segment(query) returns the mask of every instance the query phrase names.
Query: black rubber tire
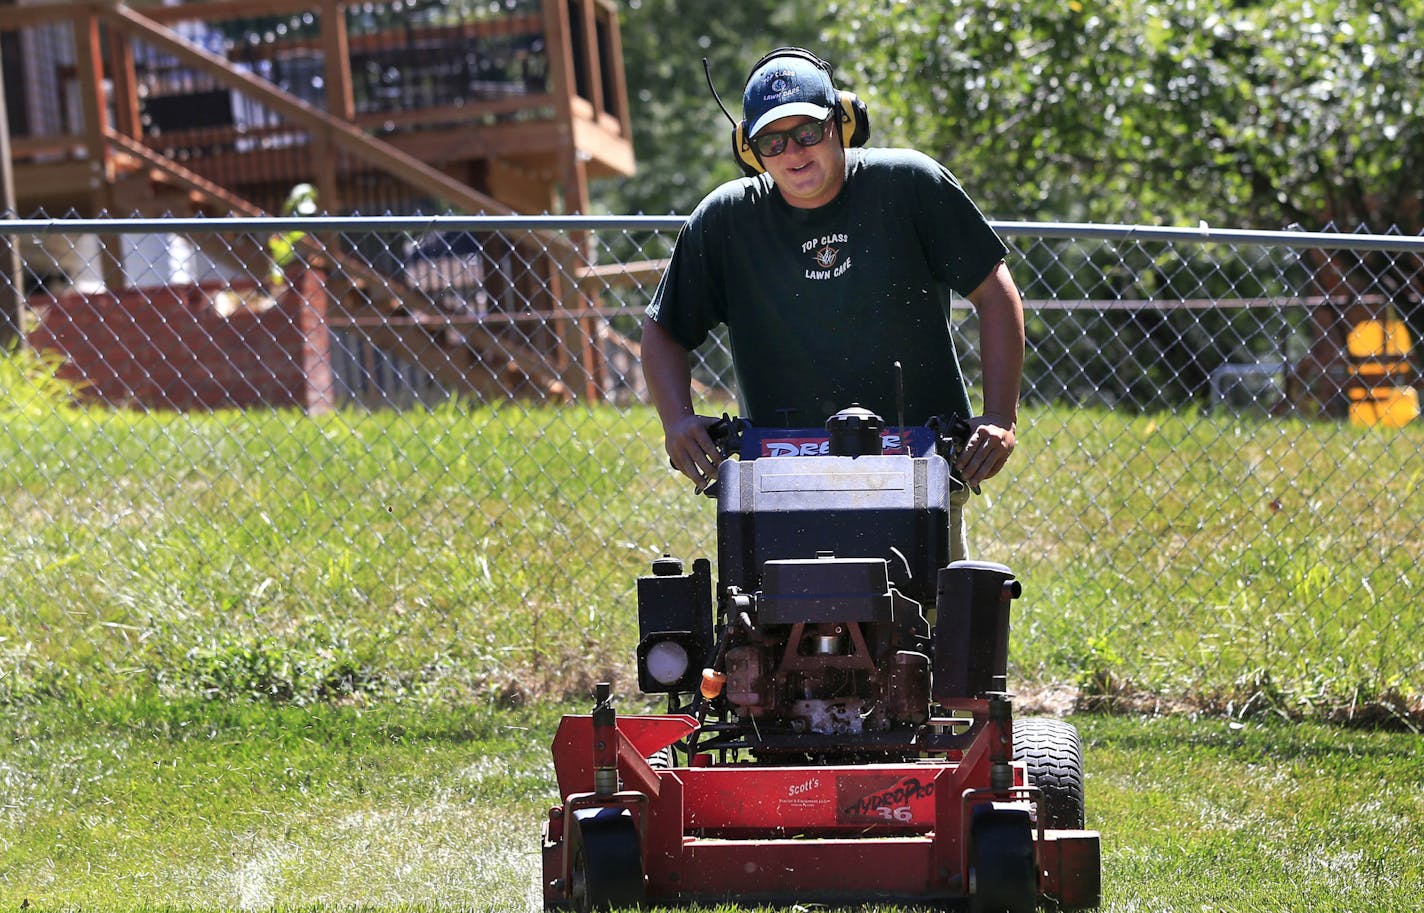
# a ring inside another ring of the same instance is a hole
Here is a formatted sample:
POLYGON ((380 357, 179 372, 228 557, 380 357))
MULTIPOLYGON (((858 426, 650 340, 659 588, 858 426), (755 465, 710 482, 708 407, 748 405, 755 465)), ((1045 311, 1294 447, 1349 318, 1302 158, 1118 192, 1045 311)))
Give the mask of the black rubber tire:
POLYGON ((603 808, 593 811, 575 813, 574 825, 576 829, 574 855, 571 870, 573 907, 581 913, 597 910, 638 907, 646 899, 639 837, 635 821, 627 809, 603 808))
POLYGON ((1027 810, 1005 809, 980 806, 975 811, 971 825, 969 861, 972 889, 969 899, 969 913, 1034 913, 1038 905, 1038 880, 1034 857, 1033 828, 1027 810))
POLYGON ((1043 799, 1041 811, 1046 829, 1083 829, 1085 817, 1083 758, 1081 742, 1075 727, 1063 721, 1049 718, 1022 718, 1013 721, 1013 759, 1025 761, 1029 784, 1042 790, 1043 799))

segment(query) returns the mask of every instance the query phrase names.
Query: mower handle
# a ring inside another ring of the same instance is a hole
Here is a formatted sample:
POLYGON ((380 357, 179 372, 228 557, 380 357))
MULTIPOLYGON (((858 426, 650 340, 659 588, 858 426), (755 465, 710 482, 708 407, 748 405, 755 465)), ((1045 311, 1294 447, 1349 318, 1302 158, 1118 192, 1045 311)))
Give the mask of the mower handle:
MULTIPOLYGON (((935 451, 949 463, 951 470, 950 484, 953 490, 962 490, 966 485, 953 467, 957 459, 967 445, 973 429, 967 420, 958 416, 936 417, 930 419, 927 425, 935 435, 935 451)), ((743 434, 748 426, 745 420, 739 417, 733 417, 724 411, 723 416, 707 426, 707 433, 724 460, 740 453, 743 434)), ((718 490, 718 482, 714 479, 698 493, 715 498, 718 490)), ((970 486, 976 495, 980 493, 979 486, 970 486)))
MULTIPOLYGON (((724 412, 721 418, 708 425, 707 432, 724 461, 740 451, 742 432, 745 426, 744 420, 739 417, 735 418, 724 412)), ((718 480, 714 478, 700 493, 710 498, 716 498, 718 490, 718 480)))
POLYGON ((967 446, 973 429, 967 420, 956 415, 948 417, 933 417, 927 425, 934 431, 936 438, 936 452, 946 460, 950 467, 951 489, 957 491, 968 487, 976 494, 982 493, 978 485, 967 486, 958 473, 956 466, 957 459, 967 446))
POLYGON ((724 412, 721 418, 716 420, 707 428, 707 432, 720 453, 725 458, 729 457, 738 452, 740 446, 742 432, 745 426, 745 421, 739 417, 735 418, 724 412))
MULTIPOLYGON (((706 430, 714 445, 723 459, 727 459, 740 452, 742 433, 747 424, 739 417, 735 418, 724 412, 721 418, 707 426, 706 430)), ((697 492, 706 496, 716 498, 718 481, 714 478, 707 486, 697 492)), ((676 464, 669 459, 669 467, 676 469, 676 464)))

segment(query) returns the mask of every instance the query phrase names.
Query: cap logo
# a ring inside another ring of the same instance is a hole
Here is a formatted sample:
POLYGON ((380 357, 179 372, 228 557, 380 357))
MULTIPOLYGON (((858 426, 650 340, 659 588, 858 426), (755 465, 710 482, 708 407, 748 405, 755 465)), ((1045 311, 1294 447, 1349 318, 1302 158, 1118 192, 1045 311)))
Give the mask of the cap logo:
POLYGON ((833 110, 836 103, 834 88, 823 68, 786 54, 787 59, 768 58, 750 76, 743 95, 744 130, 754 134, 781 117, 797 115, 811 115, 823 118, 833 110))

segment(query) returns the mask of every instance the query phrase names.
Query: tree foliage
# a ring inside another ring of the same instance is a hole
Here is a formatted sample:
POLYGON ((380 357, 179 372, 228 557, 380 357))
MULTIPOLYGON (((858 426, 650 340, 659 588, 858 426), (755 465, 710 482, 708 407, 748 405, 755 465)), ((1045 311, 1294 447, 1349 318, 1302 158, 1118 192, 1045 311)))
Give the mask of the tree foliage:
POLYGON ((1424 116, 1419 74, 1424 71, 1424 1, 1381 3, 1358 0, 1158 0, 947 0, 934 4, 879 0, 839 0, 831 5, 829 32, 847 51, 842 68, 856 72, 881 139, 917 146, 947 162, 992 215, 1004 218, 1082 218, 1105 221, 1276 227, 1297 223, 1312 229, 1331 223, 1418 232, 1424 225, 1424 116))
MULTIPOLYGON (((710 57, 717 85, 736 114, 746 69, 765 48, 805 43, 835 63, 838 82, 869 104, 873 144, 917 147, 948 164, 991 218, 1269 228, 1424 231, 1424 0, 936 0, 832 0, 822 8, 755 0, 739 4, 628 0, 622 23, 640 174, 600 197, 615 212, 688 212, 714 184, 738 174, 728 152, 728 127, 706 92, 699 59, 710 57)), ((1278 355, 1247 313, 1218 326, 1186 312, 1169 314, 1122 312, 1091 334, 1051 325, 1072 315, 1039 315, 1033 348, 1043 361, 1073 357, 1098 393, 1109 389, 1116 402, 1154 408, 1199 396, 1215 363, 1278 355), (1126 352, 1143 356, 1142 376, 1164 372, 1172 379, 1150 403, 1119 374, 1126 352)), ((1242 270, 1211 261, 1204 250, 1175 254, 1123 278, 1111 262, 1078 264, 1067 277, 1087 298, 1233 297, 1290 291, 1247 288, 1242 270)), ((1325 274, 1329 258, 1371 294, 1383 292, 1424 335, 1424 276, 1415 257, 1340 252, 1302 264, 1325 274)), ((1029 286, 1068 267, 1060 250, 1024 251, 1029 286)), ((1307 280, 1293 275, 1290 288, 1306 287, 1307 280)), ((1079 395, 1043 389, 1046 398, 1079 395)))

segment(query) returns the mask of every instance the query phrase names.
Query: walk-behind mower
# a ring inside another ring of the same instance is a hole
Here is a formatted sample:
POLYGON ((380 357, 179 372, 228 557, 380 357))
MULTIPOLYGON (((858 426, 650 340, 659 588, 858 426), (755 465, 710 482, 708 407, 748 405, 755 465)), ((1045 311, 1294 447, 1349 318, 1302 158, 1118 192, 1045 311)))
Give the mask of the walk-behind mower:
POLYGON ((550 810, 542 841, 545 908, 596 909, 696 902, 959 903, 975 911, 1033 911, 1041 901, 1066 909, 1097 906, 1100 890, 1099 835, 1084 828, 1082 749, 1073 727, 1055 719, 1014 720, 1006 684, 1009 607, 1022 588, 1007 566, 983 561, 948 561, 950 493, 962 487, 950 467, 967 429, 936 421, 926 428, 886 429, 879 416, 852 406, 829 419, 826 430, 769 433, 726 418, 719 428, 719 445, 743 458, 721 463, 716 481, 719 580, 714 593, 710 561, 658 558, 637 586, 640 629, 636 671, 644 694, 667 694, 668 714, 617 716, 608 684, 597 686, 592 714, 564 716, 552 745, 561 802, 550 810))

